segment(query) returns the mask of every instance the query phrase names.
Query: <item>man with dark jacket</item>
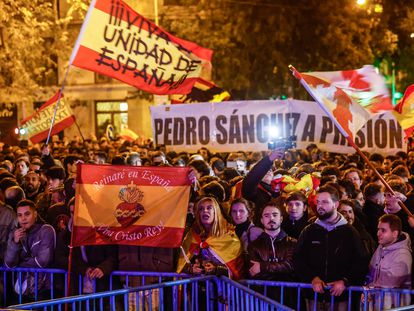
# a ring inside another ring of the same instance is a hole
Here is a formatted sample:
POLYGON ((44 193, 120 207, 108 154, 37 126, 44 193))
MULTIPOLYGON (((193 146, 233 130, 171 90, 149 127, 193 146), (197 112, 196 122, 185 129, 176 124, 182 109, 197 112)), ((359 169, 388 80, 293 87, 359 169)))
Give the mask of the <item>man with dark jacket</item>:
POLYGON ((282 222, 282 229, 290 236, 298 240, 300 234, 305 227, 309 224, 307 208, 308 204, 307 198, 302 192, 298 191, 293 192, 289 193, 285 200, 286 211, 288 215, 282 222))
POLYGON ((7 246, 8 238, 10 233, 16 226, 17 221, 15 212, 7 205, 0 201, 0 259, 3 264, 4 256, 4 254, 6 250, 7 246))
MULTIPOLYGON (((330 307, 331 295, 336 296, 335 303, 335 309, 342 310, 346 310, 347 306, 347 297, 343 293, 347 285, 357 285, 362 284, 367 268, 368 258, 357 232, 345 219, 337 210, 339 203, 339 195, 336 189, 330 186, 324 186, 319 189, 316 197, 317 211, 318 217, 316 221, 305 228, 300 235, 297 248, 294 257, 294 264, 296 272, 303 282, 312 284, 313 291, 323 295, 318 295, 318 301, 317 310, 324 310, 330 307), (330 291, 325 291, 325 286, 331 286, 330 291)), ((313 301, 314 294, 309 292, 306 294, 309 309, 313 308, 315 301, 313 301)))
MULTIPOLYGON (((22 200, 17 205, 17 214, 18 226, 10 233, 4 258, 4 262, 7 268, 21 267, 28 268, 45 268, 49 267, 53 260, 53 256, 56 240, 55 230, 49 224, 45 224, 38 216, 34 203, 29 200, 22 200)), ((34 296, 36 288, 35 283, 37 277, 37 291, 39 300, 46 299, 50 286, 50 275, 39 273, 35 275, 32 273, 23 274, 21 282, 17 281, 14 288, 16 292, 23 295, 23 300, 29 300, 34 296)))
POLYGON ((289 280, 293 272, 293 255, 296 244, 296 240, 288 236, 281 228, 281 224, 283 219, 281 209, 276 202, 270 201, 264 208, 261 214, 261 222, 265 231, 256 239, 249 244, 248 250, 251 266, 249 270, 250 277, 257 279, 278 280, 289 280))
POLYGON ((365 203, 362 210, 366 220, 366 228, 369 233, 376 243, 378 241, 377 234, 377 227, 378 221, 381 216, 385 214, 384 209, 385 198, 384 191, 383 187, 381 185, 374 183, 370 183, 365 186, 364 191, 365 203))

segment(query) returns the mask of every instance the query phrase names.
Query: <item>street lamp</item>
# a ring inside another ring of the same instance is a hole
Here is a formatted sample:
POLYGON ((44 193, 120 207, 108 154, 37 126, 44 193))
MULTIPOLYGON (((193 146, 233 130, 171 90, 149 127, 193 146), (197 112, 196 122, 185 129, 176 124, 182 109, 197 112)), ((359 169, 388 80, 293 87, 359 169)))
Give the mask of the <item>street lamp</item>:
POLYGON ((356 1, 357 5, 360 5, 361 6, 366 4, 366 0, 358 0, 356 1))

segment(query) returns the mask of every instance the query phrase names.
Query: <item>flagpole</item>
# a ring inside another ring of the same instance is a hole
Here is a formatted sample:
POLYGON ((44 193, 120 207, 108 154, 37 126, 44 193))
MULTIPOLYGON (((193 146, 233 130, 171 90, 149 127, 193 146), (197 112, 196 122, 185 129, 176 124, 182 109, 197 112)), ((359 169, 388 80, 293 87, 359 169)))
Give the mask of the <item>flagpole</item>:
MULTIPOLYGON (((355 150, 362 158, 367 165, 372 169, 374 173, 379 179, 388 191, 395 197, 395 193, 383 177, 377 170, 369 160, 366 156, 355 143, 352 138, 343 128, 332 114, 328 109, 321 101, 319 97, 315 94, 307 83, 303 78, 300 72, 297 71, 294 66, 290 65, 289 64, 289 68, 294 76, 294 77, 298 79, 302 85, 312 97, 316 101, 320 107, 328 116, 336 126, 341 133, 347 140, 350 146, 352 146, 355 150)), ((398 202, 400 206, 409 217, 413 217, 413 215, 406 206, 403 202, 399 201, 398 202)))
POLYGON ((90 5, 88 9, 87 14, 83 23, 79 34, 69 60, 69 63, 64 76, 55 108, 51 122, 51 124, 46 141, 46 145, 48 145, 53 127, 54 123, 55 123, 56 115, 60 102, 61 96, 62 96, 65 85, 67 79, 68 73, 75 57, 79 49, 81 40, 82 39, 88 22, 92 13, 94 7, 96 3, 96 0, 93 0, 90 5))
POLYGON ((158 9, 158 0, 154 0, 154 7, 155 23, 158 27, 159 26, 159 22, 158 9))
MULTIPOLYGON (((65 295, 66 297, 70 296, 71 292, 71 288, 70 286, 71 282, 72 266, 73 247, 73 231, 74 215, 73 213, 71 225, 72 226, 71 231, 71 235, 69 247, 68 266, 68 274, 66 291, 65 295)), ((68 227, 69 229, 69 224, 68 227)))
POLYGON ((85 142, 85 138, 84 137, 77 121, 75 117, 75 124, 79 132, 82 139, 83 143, 85 142))
POLYGON ((57 111, 59 107, 60 102, 63 92, 65 85, 65 84, 70 67, 70 65, 69 65, 65 73, 64 80, 63 78, 61 89, 60 87, 59 93, 56 104, 54 110, 53 116, 51 122, 51 123, 46 141, 45 145, 47 146, 49 142, 51 134, 56 117, 57 111))

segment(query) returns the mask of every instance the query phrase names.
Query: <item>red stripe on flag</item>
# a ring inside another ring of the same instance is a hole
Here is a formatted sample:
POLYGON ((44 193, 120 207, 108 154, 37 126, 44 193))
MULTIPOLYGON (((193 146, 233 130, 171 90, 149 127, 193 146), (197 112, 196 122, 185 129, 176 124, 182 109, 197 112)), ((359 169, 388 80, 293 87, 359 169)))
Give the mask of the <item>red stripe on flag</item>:
MULTIPOLYGON (((132 63, 129 63, 124 73, 125 64, 120 62, 120 61, 108 58, 112 55, 107 53, 105 57, 101 57, 100 53, 84 46, 80 46, 77 54, 72 64, 78 67, 93 71, 103 75, 109 76, 148 92, 156 94, 176 94, 178 89, 184 93, 189 93, 191 90, 197 78, 187 78, 176 88, 171 89, 171 85, 161 78, 164 76, 162 70, 160 77, 153 76, 148 72, 146 72, 146 82, 142 76, 135 76, 135 73, 139 73, 142 68, 134 68, 132 71, 132 63), (105 65, 99 65, 97 60, 101 60, 105 65)), ((140 65, 138 62, 136 66, 140 65)))
MULTIPOLYGON (((74 115, 69 117, 59 122, 54 124, 53 129, 52 127, 51 135, 54 135, 58 133, 68 127, 72 125, 75 121, 74 115)), ((35 135, 30 137, 31 142, 34 143, 38 143, 47 138, 49 131, 49 129, 46 130, 35 135)))
POLYGON ((95 8, 109 15, 112 15, 111 21, 113 26, 121 20, 138 27, 138 34, 143 30, 152 35, 160 37, 160 39, 165 38, 183 47, 190 52, 203 59, 211 61, 213 51, 199 46, 195 43, 178 38, 165 31, 133 10, 132 8, 122 1, 117 2, 104 0, 98 0, 95 5, 95 8), (128 11, 130 15, 126 15, 128 11))
POLYGON ((126 229, 119 227, 99 227, 75 226, 73 228, 72 247, 87 245, 107 245, 111 244, 126 245, 133 245, 157 247, 175 248, 180 246, 185 228, 175 228, 165 227, 161 230, 154 226, 130 226, 126 229))
POLYGON ((139 186, 166 186, 170 187, 191 185, 187 176, 190 168, 182 167, 141 167, 105 165, 85 164, 78 164, 77 184, 93 184, 98 186, 115 185, 120 185, 124 186, 133 180, 136 181, 139 186))
MULTIPOLYGON (((55 95, 42 105, 39 109, 40 112, 49 106, 57 102, 57 101, 59 97, 59 92, 60 94, 59 90, 55 95)), ((21 121, 21 125, 23 125, 33 118, 37 113, 34 113, 34 114, 26 118, 21 121)), ((62 94, 61 99, 63 99, 63 95, 62 94)))
POLYGON ((244 264, 244 260, 242 256, 238 256, 238 257, 226 263, 227 267, 229 268, 232 273, 232 279, 238 280, 243 278, 244 274, 243 268, 244 264))

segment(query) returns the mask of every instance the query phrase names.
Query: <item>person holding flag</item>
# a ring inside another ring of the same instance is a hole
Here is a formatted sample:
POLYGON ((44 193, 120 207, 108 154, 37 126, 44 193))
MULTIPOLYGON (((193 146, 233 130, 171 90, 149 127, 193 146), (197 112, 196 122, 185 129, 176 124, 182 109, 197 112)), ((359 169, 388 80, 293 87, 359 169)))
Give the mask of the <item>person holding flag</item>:
POLYGON ((184 239, 181 247, 182 253, 179 259, 177 272, 185 272, 198 275, 203 274, 228 275, 231 278, 238 279, 242 276, 243 270, 242 246, 240 241, 235 233, 222 215, 219 204, 214 197, 208 196, 200 199, 195 206, 195 221, 193 226, 184 239))

